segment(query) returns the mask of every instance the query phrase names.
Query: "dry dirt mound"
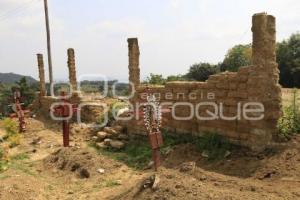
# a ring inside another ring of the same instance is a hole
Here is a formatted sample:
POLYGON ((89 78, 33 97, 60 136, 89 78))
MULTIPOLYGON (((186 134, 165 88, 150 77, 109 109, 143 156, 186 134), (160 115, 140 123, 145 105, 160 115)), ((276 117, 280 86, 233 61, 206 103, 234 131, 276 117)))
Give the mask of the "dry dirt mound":
POLYGON ((111 160, 105 158, 101 156, 97 156, 95 153, 85 149, 79 149, 76 147, 71 148, 62 148, 47 157, 43 160, 44 168, 47 169, 55 169, 59 170, 64 171, 64 174, 69 173, 73 174, 80 178, 89 178, 94 175, 100 172, 96 171, 101 168, 106 170, 108 172, 119 166, 111 160))
POLYGON ((287 149, 269 158, 262 160, 263 164, 261 166, 257 171, 255 175, 256 178, 261 179, 292 179, 299 180, 300 182, 300 152, 299 148, 293 148, 291 149, 287 149))

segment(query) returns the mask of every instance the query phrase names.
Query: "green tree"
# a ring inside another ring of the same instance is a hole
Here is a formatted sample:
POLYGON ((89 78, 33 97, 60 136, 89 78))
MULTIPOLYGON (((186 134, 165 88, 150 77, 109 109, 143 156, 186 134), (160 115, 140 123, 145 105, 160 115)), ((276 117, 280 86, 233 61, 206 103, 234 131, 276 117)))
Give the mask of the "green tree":
POLYGON ((239 44, 230 49, 229 50, 225 56, 225 58, 222 63, 221 66, 221 71, 232 71, 234 72, 238 70, 240 68, 238 67, 247 66, 251 64, 252 51, 251 44, 243 45, 239 44))
POLYGON ((150 73, 150 77, 149 75, 146 79, 146 83, 156 85, 164 85, 166 83, 166 79, 164 78, 163 77, 161 74, 156 74, 150 73))
POLYGON ((22 78, 18 81, 16 83, 19 89, 20 89, 21 95, 23 97, 22 102, 23 102, 25 107, 26 107, 33 102, 33 101, 35 97, 35 90, 34 90, 29 86, 25 77, 22 78))
POLYGON ((171 75, 166 78, 166 82, 177 81, 183 81, 187 79, 185 75, 179 75, 181 74, 177 75, 171 75))
POLYGON ((296 34, 291 35, 291 37, 287 40, 277 44, 277 61, 279 65, 280 75, 280 84, 284 87, 300 87, 300 34, 296 32, 296 34))
POLYGON ((189 80, 200 81, 206 81, 209 77, 211 75, 215 74, 219 72, 219 67, 218 65, 214 65, 207 63, 196 63, 190 67, 189 71, 186 75, 186 76, 189 80))

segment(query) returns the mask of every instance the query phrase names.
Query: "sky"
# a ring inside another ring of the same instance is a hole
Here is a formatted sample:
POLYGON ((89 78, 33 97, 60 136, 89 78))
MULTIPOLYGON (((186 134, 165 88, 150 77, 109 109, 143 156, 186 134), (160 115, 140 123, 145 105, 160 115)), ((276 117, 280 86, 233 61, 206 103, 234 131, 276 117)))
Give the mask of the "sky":
MULTIPOLYGON (((185 74, 188 70, 190 65, 200 62, 218 63, 223 60, 228 49, 237 44, 244 44, 251 43, 252 38, 251 27, 251 18, 254 13, 265 12, 274 15, 277 19, 277 41, 287 39, 291 34, 300 31, 300 0, 228 0, 224 1, 218 0, 48 0, 51 35, 53 71, 55 80, 67 80, 68 76, 67 63, 67 48, 74 48, 76 56, 77 75, 86 76, 100 74, 122 81, 128 81, 128 56, 127 37, 138 37, 141 53, 140 58, 141 78, 144 79, 151 73, 167 75, 178 74, 185 74)), ((38 71, 36 57, 37 52, 44 54, 45 69, 47 73, 47 59, 45 23, 43 5, 43 0, 0 0, 0 72, 13 72, 38 78, 38 71)))

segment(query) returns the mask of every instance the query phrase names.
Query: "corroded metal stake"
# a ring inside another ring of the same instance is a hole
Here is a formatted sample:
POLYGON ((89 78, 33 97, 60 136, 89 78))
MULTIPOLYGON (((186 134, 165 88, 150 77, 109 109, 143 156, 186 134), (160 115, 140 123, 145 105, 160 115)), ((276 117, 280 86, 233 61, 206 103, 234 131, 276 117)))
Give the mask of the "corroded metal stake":
MULTIPOLYGON (((25 132, 26 130, 25 113, 25 112, 22 108, 21 95, 20 90, 17 88, 13 88, 13 98, 14 104, 11 105, 13 110, 15 113, 10 115, 11 118, 17 117, 19 121, 19 132, 25 132)), ((25 111, 28 112, 30 111, 25 111)))
POLYGON ((65 147, 69 147, 70 135, 70 123, 68 117, 73 116, 73 115, 77 110, 77 106, 69 103, 65 97, 65 92, 61 92, 62 99, 62 103, 54 108, 54 114, 62 118, 63 139, 63 146, 65 147))
MULTIPOLYGON (((160 165, 161 165, 160 152, 160 148, 163 144, 163 139, 162 134, 160 130, 162 117, 162 111, 161 107, 154 94, 152 94, 148 87, 146 90, 147 96, 147 103, 144 104, 143 113, 144 120, 145 126, 148 132, 149 141, 152 151, 152 159, 154 163, 155 170, 157 171, 160 165)), ((165 111, 163 112, 167 112, 169 111, 165 111)))

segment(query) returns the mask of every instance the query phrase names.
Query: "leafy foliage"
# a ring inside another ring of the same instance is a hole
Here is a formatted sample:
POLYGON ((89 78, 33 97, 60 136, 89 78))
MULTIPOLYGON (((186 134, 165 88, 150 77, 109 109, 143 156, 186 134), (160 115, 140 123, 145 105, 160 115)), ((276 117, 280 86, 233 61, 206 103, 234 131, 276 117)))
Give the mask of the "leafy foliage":
POLYGON ((163 85, 167 82, 166 81, 161 74, 156 74, 150 73, 150 76, 146 78, 146 82, 147 84, 156 85, 163 85))
POLYGON ((293 99, 291 105, 288 106, 284 108, 284 112, 282 117, 279 119, 278 124, 279 133, 285 136, 287 136, 300 133, 300 113, 299 106, 297 102, 297 92, 296 88, 293 92, 293 99))
POLYGON ((222 63, 221 66, 221 71, 236 71, 240 68, 239 67, 251 65, 252 49, 250 44, 244 45, 239 44, 230 49, 229 50, 225 56, 225 58, 222 63))
POLYGON ((22 98, 23 96, 22 102, 23 102, 25 107, 26 107, 32 103, 35 97, 35 90, 34 90, 29 86, 25 77, 24 77, 19 80, 21 81, 16 82, 16 83, 20 89, 21 93, 22 98))
POLYGON ((219 68, 218 65, 214 65, 207 63, 199 63, 192 65, 189 70, 189 71, 186 76, 188 79, 198 81, 206 81, 209 77, 211 75, 215 74, 219 72, 219 68))
POLYGON ((17 123, 13 120, 9 118, 7 118, 3 121, 3 125, 6 132, 6 136, 5 134, 4 139, 8 141, 9 143, 9 147, 12 148, 20 144, 21 142, 22 136, 20 133, 19 135, 17 123))
POLYGON ((300 37, 300 33, 296 33, 296 34, 291 35, 291 37, 287 40, 277 44, 277 62, 279 63, 280 77, 280 84, 285 87, 300 87, 300 37))
POLYGON ((18 128, 17 123, 13 120, 9 118, 6 118, 5 120, 4 118, 3 125, 7 135, 5 136, 8 137, 9 137, 17 134, 18 132, 18 128))
MULTIPOLYGON (((164 156, 168 150, 173 148, 174 146, 182 144, 190 144, 195 146, 200 152, 207 151, 209 156, 208 160, 212 161, 224 158, 226 151, 231 149, 232 147, 226 139, 220 135, 216 133, 205 133, 203 137, 188 135, 190 134, 179 134, 163 133, 164 140, 164 144, 161 149, 161 152, 164 156)), ((148 141, 147 137, 141 136, 137 136, 130 138, 130 141, 126 145, 124 149, 120 150, 112 149, 114 148, 100 149, 98 151, 99 153, 105 155, 122 162, 131 167, 137 169, 144 169, 147 165, 151 159, 152 152, 148 141)))

